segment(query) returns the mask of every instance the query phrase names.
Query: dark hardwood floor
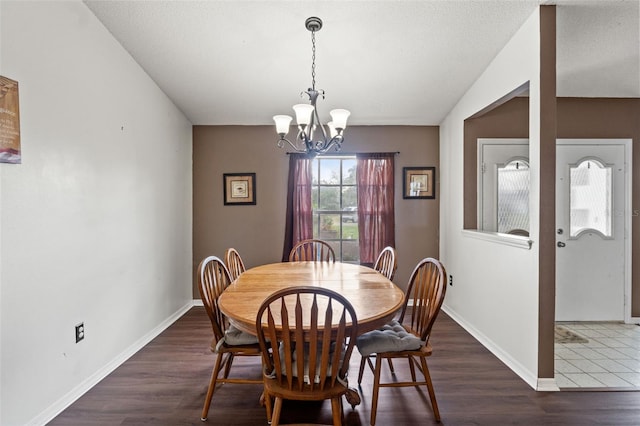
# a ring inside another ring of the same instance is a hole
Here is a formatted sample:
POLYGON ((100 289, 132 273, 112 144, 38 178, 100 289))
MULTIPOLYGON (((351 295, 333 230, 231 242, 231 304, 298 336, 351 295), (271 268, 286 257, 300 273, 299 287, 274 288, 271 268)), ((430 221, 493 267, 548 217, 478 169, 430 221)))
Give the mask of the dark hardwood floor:
MULTIPOLYGON (((434 327, 432 339, 435 354, 428 360, 444 425, 640 425, 640 392, 564 392, 536 392, 445 314, 441 313, 434 327)), ((52 421, 50 426, 135 425, 205 425, 199 419, 214 359, 208 348, 211 335, 210 324, 202 307, 195 307, 52 421)), ((258 425, 267 423, 264 410, 258 403, 261 392, 260 386, 226 384, 214 394, 208 425, 258 425)), ((425 390, 412 388, 387 388, 381 390, 376 424, 382 426, 435 424, 425 390)), ((331 423, 330 403, 315 404, 290 402, 283 409, 282 423, 331 423)), ((345 402, 346 425, 369 425, 372 374, 366 371, 360 391, 363 403, 354 410, 345 402)), ((252 360, 238 360, 231 372, 260 375, 260 367, 252 360)), ((355 388, 360 357, 356 350, 351 360, 350 383, 355 388)), ((409 371, 397 362, 396 369, 398 376, 409 371)))

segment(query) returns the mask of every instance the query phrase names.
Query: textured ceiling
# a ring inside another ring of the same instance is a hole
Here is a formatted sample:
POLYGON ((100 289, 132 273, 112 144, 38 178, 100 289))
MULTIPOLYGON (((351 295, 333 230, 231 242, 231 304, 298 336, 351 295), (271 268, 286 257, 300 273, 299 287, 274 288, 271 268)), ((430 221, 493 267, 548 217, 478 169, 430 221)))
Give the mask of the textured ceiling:
MULTIPOLYGON (((88 6, 111 33, 195 125, 239 124, 246 125, 271 124, 274 114, 292 114, 291 105, 307 101, 299 95, 311 85, 311 33, 303 27, 306 17, 319 16, 325 24, 316 35, 316 88, 325 90, 327 98, 317 103, 323 119, 333 107, 351 109, 350 125, 437 125, 451 109, 533 11, 543 0, 455 1, 434 0, 414 1, 393 0, 383 1, 110 1, 84 0, 88 6)), ((558 96, 613 97, 640 97, 640 0, 565 0, 557 2, 558 36, 558 96)))

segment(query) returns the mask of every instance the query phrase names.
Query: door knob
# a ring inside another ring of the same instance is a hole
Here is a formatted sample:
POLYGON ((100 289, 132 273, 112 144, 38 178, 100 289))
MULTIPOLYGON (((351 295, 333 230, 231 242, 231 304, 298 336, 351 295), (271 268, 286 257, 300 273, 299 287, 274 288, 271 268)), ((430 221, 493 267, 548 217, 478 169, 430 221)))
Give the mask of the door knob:
POLYGON ((566 244, 565 243, 560 241, 561 242, 557 242, 557 247, 562 248, 566 246, 566 244))

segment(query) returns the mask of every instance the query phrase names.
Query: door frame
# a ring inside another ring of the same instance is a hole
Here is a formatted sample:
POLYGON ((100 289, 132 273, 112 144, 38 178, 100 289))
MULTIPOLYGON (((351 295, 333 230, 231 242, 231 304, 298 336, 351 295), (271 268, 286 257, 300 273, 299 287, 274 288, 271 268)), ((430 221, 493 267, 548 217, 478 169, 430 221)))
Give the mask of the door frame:
POLYGON ((632 151, 632 139, 628 138, 599 138, 601 139, 587 138, 583 139, 577 138, 556 138, 556 147, 559 145, 622 145, 624 148, 624 183, 625 187, 623 193, 625 198, 623 215, 624 213, 624 255, 623 284, 624 291, 623 310, 624 323, 636 323, 640 322, 640 317, 631 317, 631 301, 632 277, 631 272, 632 260, 631 256, 632 250, 632 179, 633 174, 632 151))

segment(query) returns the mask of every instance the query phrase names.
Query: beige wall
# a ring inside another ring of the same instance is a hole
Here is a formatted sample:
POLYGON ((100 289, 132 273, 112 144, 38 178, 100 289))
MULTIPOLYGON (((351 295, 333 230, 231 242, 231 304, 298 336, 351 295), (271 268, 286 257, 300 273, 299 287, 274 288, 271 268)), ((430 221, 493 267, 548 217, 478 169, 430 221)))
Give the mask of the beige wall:
MULTIPOLYGON (((248 268, 262 264, 281 261, 283 247, 288 159, 285 150, 277 148, 275 129, 271 126, 193 126, 193 261, 194 273, 201 259, 212 254, 222 257, 226 248, 232 246, 238 250, 248 268), (222 174, 222 173, 256 172, 256 206, 224 206, 223 201, 222 174)), ((370 152, 399 152, 395 161, 396 245, 398 256, 398 269, 394 282, 404 289, 413 269, 419 260, 427 256, 439 257, 439 205, 440 189, 436 188, 436 200, 403 200, 402 195, 402 168, 410 166, 436 166, 436 185, 439 185, 439 128, 434 126, 355 126, 347 129, 343 153, 370 152)), ((193 289, 194 298, 200 298, 194 278, 193 289)))

